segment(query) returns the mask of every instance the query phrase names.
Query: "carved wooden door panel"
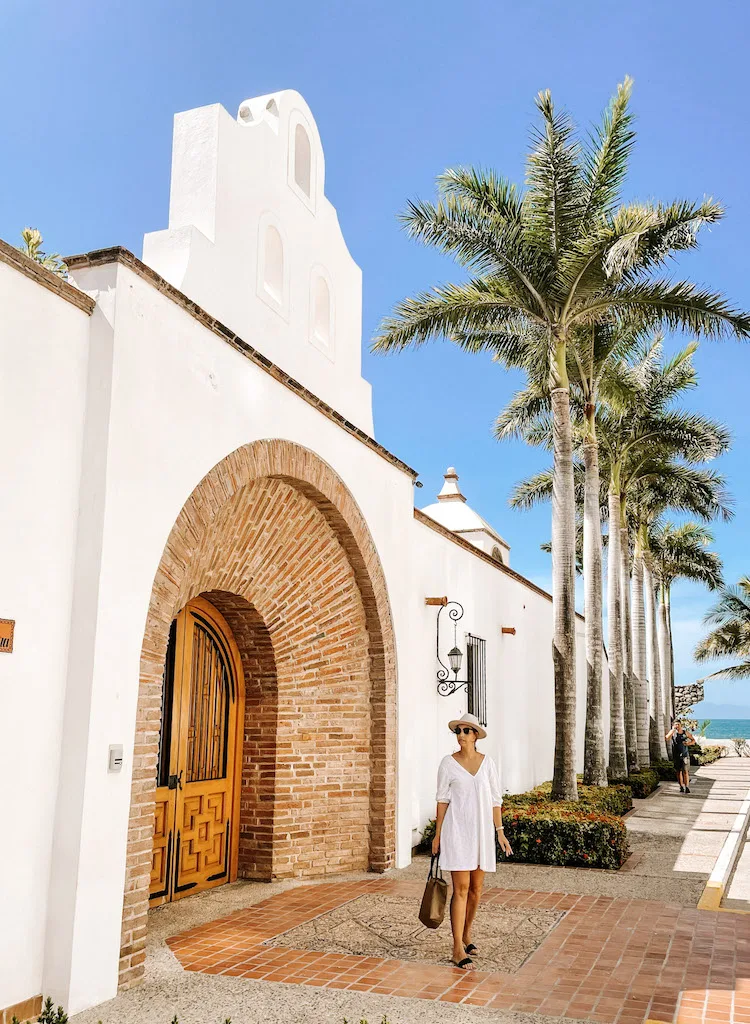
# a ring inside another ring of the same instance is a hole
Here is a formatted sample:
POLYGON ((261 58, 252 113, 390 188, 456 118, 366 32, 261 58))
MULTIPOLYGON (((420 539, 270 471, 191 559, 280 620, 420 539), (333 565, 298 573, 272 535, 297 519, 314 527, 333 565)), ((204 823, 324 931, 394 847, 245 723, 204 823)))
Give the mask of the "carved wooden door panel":
POLYGON ((241 739, 242 677, 239 653, 224 618, 206 600, 196 599, 179 614, 172 627, 165 669, 161 735, 157 781, 151 885, 151 906, 225 883, 236 876, 236 855, 238 835, 239 771, 241 767, 241 739))

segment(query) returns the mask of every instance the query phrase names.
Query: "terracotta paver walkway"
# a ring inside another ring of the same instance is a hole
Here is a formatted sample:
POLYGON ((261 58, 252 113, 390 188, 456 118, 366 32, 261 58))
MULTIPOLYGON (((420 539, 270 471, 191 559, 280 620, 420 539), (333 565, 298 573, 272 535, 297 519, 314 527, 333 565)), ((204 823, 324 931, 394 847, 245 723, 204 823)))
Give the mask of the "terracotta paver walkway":
MULTIPOLYGON (((653 901, 499 889, 486 889, 482 903, 562 910, 566 915, 516 973, 463 972, 451 967, 349 955, 331 954, 264 946, 262 942, 367 892, 386 892, 415 898, 415 916, 423 884, 382 879, 300 887, 283 892, 249 908, 166 940, 186 971, 412 997, 593 1020, 606 1024, 639 1024, 646 1019, 683 1024, 750 1024, 750 915, 702 911, 653 901)), ((446 925, 446 953, 449 949, 449 934, 446 925)))

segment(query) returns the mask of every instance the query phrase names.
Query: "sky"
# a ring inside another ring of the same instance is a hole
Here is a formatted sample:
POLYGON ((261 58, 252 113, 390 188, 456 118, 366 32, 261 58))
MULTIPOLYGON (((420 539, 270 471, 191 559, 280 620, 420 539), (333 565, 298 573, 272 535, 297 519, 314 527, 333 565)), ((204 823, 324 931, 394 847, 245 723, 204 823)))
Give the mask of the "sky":
MULTIPOLYGON (((521 184, 536 93, 546 87, 585 129, 595 120, 626 73, 633 77, 638 139, 626 188, 626 198, 719 198, 727 208, 726 220, 702 236, 701 249, 682 258, 675 272, 725 292, 738 307, 750 308, 745 240, 750 236, 747 166, 750 162, 746 85, 750 8, 727 0, 634 0, 623 6, 592 0, 537 0, 533 3, 475 0, 471 5, 439 0, 300 2, 129 0, 68 0, 67 4, 5 0, 0 18, 0 82, 4 99, 0 135, 0 236, 15 244, 24 225, 39 227, 49 248, 67 254, 119 244, 141 255, 143 234, 166 226, 173 113, 220 101, 234 116, 241 100, 288 87, 301 91, 316 117, 326 155, 326 187, 352 254, 363 270, 363 372, 373 385, 376 438, 420 473, 419 505, 431 503, 448 465, 456 466, 467 499, 510 542, 512 567, 548 588, 551 562, 539 545, 549 539, 549 508, 517 513, 507 503, 514 484, 547 463, 546 456, 519 443, 498 444, 491 436, 492 422, 522 381, 488 361, 437 341, 414 352, 387 357, 372 355, 367 348, 379 322, 400 298, 461 275, 451 262, 407 240, 396 218, 408 197, 433 197, 435 177, 449 165, 490 166, 521 184)), ((696 358, 702 385, 689 398, 690 407, 723 420, 734 433, 734 450, 714 465, 728 476, 736 511, 733 523, 714 527, 728 582, 750 571, 745 549, 750 521, 748 345, 703 342, 696 358)), ((687 683, 706 673, 690 657, 712 597, 696 586, 678 585, 673 599, 677 683, 687 683)), ((746 706, 750 718, 750 690, 745 683, 713 683, 706 696, 713 702, 746 706)))

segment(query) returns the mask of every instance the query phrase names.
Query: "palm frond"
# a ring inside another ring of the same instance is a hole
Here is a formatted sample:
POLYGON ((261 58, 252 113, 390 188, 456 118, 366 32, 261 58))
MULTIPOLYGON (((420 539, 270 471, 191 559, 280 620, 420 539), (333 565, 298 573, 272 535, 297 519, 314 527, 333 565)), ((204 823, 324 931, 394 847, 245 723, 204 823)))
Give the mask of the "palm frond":
POLYGON ((552 413, 549 393, 535 388, 527 388, 516 393, 506 407, 498 416, 494 424, 493 433, 497 440, 516 438, 528 440, 531 431, 541 431, 545 435, 551 435, 552 425, 552 413))
POLYGON ((612 293, 593 298, 582 305, 571 318, 573 322, 589 322, 602 316, 606 311, 618 314, 625 323, 637 323, 644 328, 661 327, 672 330, 685 330, 698 336, 720 338, 732 335, 742 339, 750 338, 750 315, 731 307, 721 294, 703 289, 687 281, 674 282, 659 279, 625 284, 614 289, 612 293))
POLYGON ((456 197, 466 204, 471 204, 478 218, 503 219, 520 225, 522 221, 522 202, 516 185, 496 174, 493 170, 469 167, 457 167, 448 169, 436 178, 440 195, 456 197))
POLYGON ((397 305, 392 316, 385 318, 372 345, 374 351, 388 352, 422 344, 431 337, 465 338, 505 324, 517 325, 524 314, 511 290, 502 283, 491 280, 476 279, 463 284, 447 284, 404 300, 397 305))
POLYGON ((556 111, 549 90, 537 94, 536 104, 542 118, 542 126, 532 132, 534 144, 527 160, 526 189, 523 204, 527 235, 539 248, 550 254, 555 263, 576 233, 584 198, 583 183, 579 161, 580 148, 575 136, 573 122, 567 114, 556 111))
POLYGON ((632 128, 633 119, 628 108, 633 82, 627 75, 623 82, 619 84, 616 93, 612 98, 600 124, 590 138, 583 151, 585 197, 581 217, 584 227, 606 215, 617 201, 626 175, 629 157, 635 141, 635 134, 632 128))
POLYGON ((553 483, 553 471, 549 469, 540 472, 517 484, 514 488, 509 501, 511 507, 521 509, 529 509, 543 502, 551 499, 553 483))
POLYGON ((620 208, 612 220, 613 241, 607 253, 604 263, 607 276, 617 280, 627 277, 631 279, 653 272, 678 252, 697 247, 697 234, 703 224, 716 224, 723 216, 723 206, 707 197, 699 204, 681 200, 667 204, 631 203, 620 208))
MULTIPOLYGON (((729 681, 742 680, 750 678, 750 660, 715 671, 703 678, 701 682, 711 679, 724 679, 729 681)), ((696 657, 696 660, 703 660, 696 657)))

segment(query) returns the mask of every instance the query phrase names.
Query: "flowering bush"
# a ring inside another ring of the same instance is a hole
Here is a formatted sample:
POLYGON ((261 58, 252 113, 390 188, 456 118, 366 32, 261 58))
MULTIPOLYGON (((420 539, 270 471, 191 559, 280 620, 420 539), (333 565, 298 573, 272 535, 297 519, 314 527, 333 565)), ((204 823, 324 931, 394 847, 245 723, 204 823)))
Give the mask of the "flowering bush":
POLYGON ((567 866, 593 867, 615 869, 620 867, 629 853, 626 828, 620 816, 587 810, 574 804, 545 801, 504 807, 503 819, 506 835, 513 850, 513 858, 508 858, 498 849, 498 859, 567 866))

